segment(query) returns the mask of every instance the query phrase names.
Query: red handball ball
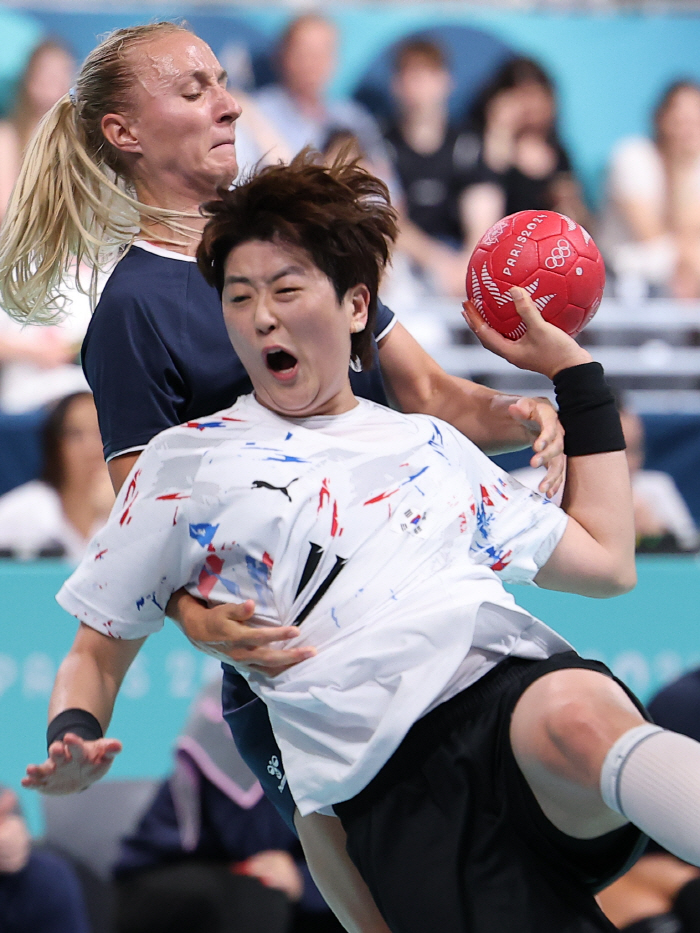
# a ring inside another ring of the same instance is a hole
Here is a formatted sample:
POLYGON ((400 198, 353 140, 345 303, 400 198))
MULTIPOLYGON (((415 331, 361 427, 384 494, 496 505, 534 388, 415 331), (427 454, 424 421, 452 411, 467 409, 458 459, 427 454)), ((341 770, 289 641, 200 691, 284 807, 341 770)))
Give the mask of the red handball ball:
POLYGON ((575 337, 592 318, 600 305, 605 282, 605 270, 601 255, 593 240, 584 228, 566 216, 553 211, 531 211, 514 213, 497 222, 480 239, 469 261, 466 286, 468 296, 488 324, 509 339, 516 340, 526 332, 526 326, 516 311, 509 289, 514 285, 526 288, 544 318, 575 337))

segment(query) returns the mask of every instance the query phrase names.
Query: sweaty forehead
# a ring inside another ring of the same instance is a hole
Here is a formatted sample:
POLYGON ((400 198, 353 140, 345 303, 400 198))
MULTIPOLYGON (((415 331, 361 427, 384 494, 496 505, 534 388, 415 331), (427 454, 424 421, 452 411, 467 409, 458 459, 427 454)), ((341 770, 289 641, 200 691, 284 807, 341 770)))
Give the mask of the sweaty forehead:
POLYGON ((207 73, 218 79, 221 66, 209 46, 196 36, 186 32, 177 32, 150 42, 139 50, 136 63, 136 71, 139 82, 150 95, 171 86, 180 79, 194 72, 207 73))

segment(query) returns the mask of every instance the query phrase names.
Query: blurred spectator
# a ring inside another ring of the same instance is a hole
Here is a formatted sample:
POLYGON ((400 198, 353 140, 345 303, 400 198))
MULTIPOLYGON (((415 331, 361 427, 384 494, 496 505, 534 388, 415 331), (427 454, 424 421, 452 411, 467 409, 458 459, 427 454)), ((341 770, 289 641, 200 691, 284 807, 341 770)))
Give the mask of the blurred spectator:
POLYGON ((5 933, 89 933, 89 925, 79 881, 66 861, 53 853, 32 849, 30 835, 17 806, 17 798, 13 791, 0 788, 0 929, 5 933))
POLYGON ((600 237, 601 247, 618 279, 619 293, 642 297, 650 290, 653 294, 668 294, 680 298, 700 298, 700 86, 691 81, 681 81, 674 84, 665 92, 654 113, 654 138, 635 137, 622 140, 614 149, 609 170, 607 199, 600 237))
POLYGON ((336 128, 350 129, 357 137, 364 151, 380 176, 389 181, 391 173, 381 134, 372 116, 360 105, 350 100, 326 100, 326 91, 337 64, 337 29, 331 22, 318 14, 310 13, 294 19, 287 27, 280 41, 277 61, 280 83, 262 88, 254 98, 262 115, 268 119, 294 155, 308 144, 320 151, 330 131, 336 128))
MULTIPOLYGON (((645 455, 643 422, 637 414, 623 407, 620 412, 633 491, 637 553, 663 553, 696 552, 700 544, 700 536, 687 506, 672 477, 665 472, 643 469, 645 455)), ((527 467, 513 471, 512 475, 529 488, 536 489, 546 471, 527 467)))
POLYGON ((54 325, 22 325, 0 310, 0 412, 18 414, 36 409, 77 391, 88 391, 89 388, 78 359, 81 345, 91 317, 89 298, 74 286, 66 290, 66 302, 62 313, 54 325))
MULTIPOLYGON (((427 293, 425 280, 417 276, 409 256, 401 242, 393 251, 391 263, 385 271, 380 284, 380 297, 388 306, 401 308, 399 314, 404 324, 408 315, 422 307, 421 300, 427 293)), ((331 165, 338 157, 346 160, 359 159, 362 165, 373 174, 377 174, 374 166, 368 158, 355 134, 349 130, 336 128, 330 132, 321 150, 325 163, 331 165)), ((425 316, 421 314, 421 320, 425 320, 425 316)))
POLYGON ((8 119, 0 122, 0 220, 3 217, 19 170, 22 152, 40 120, 56 101, 68 92, 73 82, 76 64, 71 52, 60 42, 54 39, 49 39, 36 46, 19 81, 13 109, 8 119))
MULTIPOLYGON (((668 853, 654 842, 650 842, 645 853, 631 870, 598 895, 599 903, 612 922, 627 933, 697 933, 700 929, 700 870, 668 853)), ((654 722, 662 727, 700 740, 700 669, 695 669, 662 689, 647 705, 654 722)))
POLYGON ((493 182, 495 176, 478 160, 479 146, 472 136, 461 132, 449 122, 448 100, 452 89, 452 79, 443 51, 436 43, 423 39, 412 39, 401 45, 396 53, 391 87, 399 117, 386 133, 388 149, 404 193, 400 246, 429 278, 435 291, 459 296, 464 293, 464 280, 468 259, 478 239, 504 212, 504 199, 501 189, 493 182))
POLYGON ((42 437, 43 467, 41 478, 24 484, 0 497, 0 551, 3 556, 30 559, 37 557, 63 557, 73 563, 78 563, 90 538, 105 522, 114 500, 112 489, 104 459, 95 408, 91 393, 81 392, 66 397, 57 403, 47 418, 42 437))
POLYGON ((271 122, 263 113, 253 98, 241 90, 232 88, 231 91, 243 110, 235 124, 236 148, 239 180, 245 178, 246 174, 258 164, 263 165, 273 164, 279 161, 289 162, 293 156, 292 151, 271 122))
POLYGON ((585 226, 590 226, 590 218, 582 200, 580 189, 572 171, 571 161, 557 133, 557 109, 555 87, 551 79, 538 63, 528 58, 518 57, 506 62, 482 91, 471 109, 470 125, 480 145, 480 161, 497 176, 505 195, 505 214, 531 209, 536 210, 550 209, 564 213, 585 226))
POLYGON ((292 933, 341 933, 341 929, 320 896, 304 863, 298 841, 263 793, 261 787, 238 754, 221 712, 221 685, 219 677, 200 693, 188 722, 177 743, 176 766, 173 775, 163 783, 133 836, 125 839, 116 869, 119 910, 119 933, 292 933))
POLYGON ((624 407, 621 412, 622 426, 627 447, 626 451, 632 483, 634 501, 635 525, 638 552, 664 552, 697 551, 699 542, 698 531, 689 510, 672 477, 664 472, 643 469, 645 456, 643 423, 639 415, 624 407))

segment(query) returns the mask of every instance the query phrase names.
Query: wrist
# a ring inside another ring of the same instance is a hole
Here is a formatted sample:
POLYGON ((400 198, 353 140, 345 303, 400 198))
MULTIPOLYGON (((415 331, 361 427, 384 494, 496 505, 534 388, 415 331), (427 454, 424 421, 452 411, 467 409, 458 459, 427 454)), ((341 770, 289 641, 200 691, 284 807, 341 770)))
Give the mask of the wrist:
POLYGON ((559 419, 564 430, 564 451, 567 456, 579 456, 625 450, 625 443, 619 416, 612 393, 605 380, 602 366, 598 362, 590 361, 560 370, 553 378, 556 397, 559 409, 559 419))
POLYGON ((575 350, 557 361, 551 372, 546 374, 552 381, 562 372, 567 369, 593 362, 593 358, 589 352, 582 348, 577 346, 575 350))
POLYGON ((87 741, 92 741, 102 738, 104 734, 100 723, 92 713, 79 708, 72 708, 63 711, 53 718, 47 727, 47 749, 55 742, 62 740, 67 733, 72 733, 87 741))

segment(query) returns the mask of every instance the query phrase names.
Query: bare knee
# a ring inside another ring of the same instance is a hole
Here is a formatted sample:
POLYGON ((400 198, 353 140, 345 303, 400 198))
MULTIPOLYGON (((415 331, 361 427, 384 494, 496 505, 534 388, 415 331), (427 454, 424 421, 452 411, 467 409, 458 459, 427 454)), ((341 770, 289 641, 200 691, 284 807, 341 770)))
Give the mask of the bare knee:
POLYGON ((517 761, 542 769, 553 776, 582 787, 597 788, 602 765, 606 754, 620 735, 644 721, 640 713, 621 687, 605 675, 587 669, 567 669, 550 673, 533 683, 520 699, 513 714, 511 725, 511 741, 517 761))

